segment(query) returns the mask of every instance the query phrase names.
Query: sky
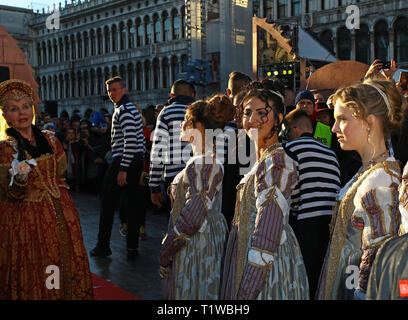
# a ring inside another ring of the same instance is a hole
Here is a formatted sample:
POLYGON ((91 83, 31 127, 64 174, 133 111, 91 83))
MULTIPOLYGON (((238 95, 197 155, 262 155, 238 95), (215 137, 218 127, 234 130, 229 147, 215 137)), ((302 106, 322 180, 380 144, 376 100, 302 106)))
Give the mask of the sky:
POLYGON ((0 5, 4 5, 31 9, 35 10, 45 8, 46 9, 47 9, 49 5, 51 9, 52 8, 54 3, 58 8, 59 2, 61 2, 63 6, 65 4, 65 0, 0 0, 0 5))

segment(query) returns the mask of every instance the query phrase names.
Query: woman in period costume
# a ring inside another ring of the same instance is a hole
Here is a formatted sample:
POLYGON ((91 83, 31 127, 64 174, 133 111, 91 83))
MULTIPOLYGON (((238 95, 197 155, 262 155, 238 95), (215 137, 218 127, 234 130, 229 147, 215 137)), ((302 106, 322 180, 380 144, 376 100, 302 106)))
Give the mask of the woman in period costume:
POLYGON ((401 216, 401 223, 399 232, 400 236, 389 240, 380 248, 373 263, 367 287, 367 300, 391 300, 408 299, 408 164, 406 164, 403 171, 402 177, 402 181, 399 187, 399 208, 401 216))
POLYGON ((215 157, 213 139, 205 135, 205 130, 222 128, 234 117, 234 108, 229 98, 223 95, 218 95, 207 101, 198 101, 190 105, 187 109, 182 128, 181 140, 191 142, 194 155, 187 163, 185 168, 174 178, 170 191, 173 204, 167 234, 163 241, 160 256, 160 274, 163 279, 162 284, 164 299, 210 300, 219 299, 220 289, 221 265, 228 233, 228 227, 224 216, 221 211, 222 197, 223 166, 215 157))
POLYGON ((33 90, 30 85, 20 80, 8 80, 0 84, 0 106, 2 123, 9 127, 5 132, 6 139, 0 141, 0 299, 93 299, 92 280, 86 251, 83 242, 79 218, 64 178, 67 167, 66 157, 62 146, 54 134, 48 131, 41 131, 33 125, 33 90))
POLYGON ((364 80, 363 82, 337 90, 333 98, 335 122, 332 131, 336 133, 340 145, 343 150, 356 150, 361 157, 363 165, 353 178, 340 190, 330 226, 331 238, 320 277, 318 290, 316 298, 329 300, 336 299, 365 299, 365 295, 372 264, 379 248, 389 239, 394 237, 398 234, 399 222, 398 199, 398 188, 401 176, 399 162, 390 154, 386 147, 386 140, 390 133, 400 126, 403 119, 402 99, 393 82, 381 80, 364 80))
POLYGON ((265 300, 296 299, 309 299, 309 292, 307 276, 299 245, 292 229, 289 224, 289 214, 291 193, 297 182, 297 172, 295 163, 286 154, 278 140, 278 136, 283 118, 283 105, 281 97, 277 93, 264 89, 250 89, 243 101, 243 127, 246 131, 248 136, 255 142, 258 160, 248 174, 245 175, 238 186, 236 208, 227 245, 222 282, 222 299, 242 300, 253 299, 265 300))

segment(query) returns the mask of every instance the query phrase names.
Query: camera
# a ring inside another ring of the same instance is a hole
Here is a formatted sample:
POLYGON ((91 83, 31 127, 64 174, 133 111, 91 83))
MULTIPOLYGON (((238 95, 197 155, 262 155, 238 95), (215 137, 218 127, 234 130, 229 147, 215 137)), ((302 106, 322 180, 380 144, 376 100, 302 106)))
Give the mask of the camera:
POLYGON ((382 69, 390 69, 391 67, 391 61, 381 61, 382 65, 382 69))

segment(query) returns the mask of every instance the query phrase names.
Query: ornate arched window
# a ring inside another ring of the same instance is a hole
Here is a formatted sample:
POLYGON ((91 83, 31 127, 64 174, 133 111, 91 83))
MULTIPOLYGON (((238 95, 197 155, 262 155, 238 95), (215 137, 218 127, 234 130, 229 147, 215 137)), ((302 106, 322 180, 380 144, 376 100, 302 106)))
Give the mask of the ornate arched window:
POLYGON ((86 32, 85 31, 83 35, 84 47, 84 57, 86 57, 90 56, 89 39, 88 33, 86 32))
POLYGON ((116 52, 118 49, 118 36, 117 29, 116 25, 112 25, 111 31, 112 37, 112 52, 116 52))
POLYGON ((333 43, 333 36, 331 31, 329 30, 324 30, 320 35, 320 41, 325 48, 331 52, 335 51, 334 50, 333 43))
POLYGON ((148 45, 152 43, 152 24, 151 24, 149 16, 145 16, 144 20, 145 36, 145 45, 148 45))
POLYGON ((388 27, 386 22, 385 21, 381 21, 377 23, 376 24, 374 28, 374 40, 375 54, 375 58, 384 61, 388 61, 389 59, 389 42, 388 27))
POLYGON ((350 32, 347 28, 343 27, 338 30, 337 35, 337 49, 338 47, 337 57, 341 60, 350 60, 351 56, 351 37, 350 32))
POLYGON ((160 66, 159 59, 155 58, 153 61, 153 87, 154 89, 158 89, 160 86, 160 66))
POLYGON ((129 91, 133 91, 134 89, 134 68, 133 63, 129 63, 127 67, 127 90, 129 91))
POLYGON ((136 67, 136 89, 137 91, 141 91, 142 89, 142 74, 143 76, 142 64, 139 62, 137 62, 136 67))
POLYGON ((151 77, 151 66, 150 61, 145 61, 144 66, 144 76, 145 90, 149 90, 150 89, 151 77))
POLYGON ((399 17, 394 24, 395 47, 395 51, 394 55, 397 62, 400 63, 405 62, 403 63, 408 63, 408 18, 406 17, 399 17))
POLYGON ((367 64, 371 64, 370 59, 371 61, 370 44, 370 35, 368 26, 364 24, 361 24, 359 29, 356 30, 356 35, 355 39, 356 43, 356 60, 367 64))
POLYGON ((181 25, 182 23, 181 27, 182 31, 181 37, 184 38, 185 38, 187 33, 186 26, 186 19, 185 6, 182 6, 181 9, 181 25))
POLYGON ((100 69, 99 67, 97 70, 97 82, 96 93, 99 95, 103 94, 104 90, 104 80, 101 67, 100 69))
POLYGON ((70 40, 71 46, 71 60, 72 60, 76 59, 76 43, 74 35, 71 35, 71 42, 70 40))
POLYGON ((64 61, 64 43, 62 38, 59 38, 59 61, 62 62, 64 61))
POLYGON ((95 56, 96 54, 96 39, 95 32, 96 31, 92 30, 90 32, 91 43, 91 47, 90 54, 91 56, 95 56))
POLYGON ((77 97, 82 97, 83 92, 82 91, 83 86, 82 84, 83 78, 82 80, 82 75, 81 71, 78 71, 77 76, 77 97))
POLYGON ((65 53, 65 57, 68 62, 70 59, 70 45, 68 36, 67 35, 64 39, 65 53))
POLYGON ((166 10, 162 13, 163 29, 163 41, 168 41, 171 39, 170 36, 171 27, 170 24, 170 19, 166 10))
POLYGON ((119 30, 120 50, 125 50, 126 48, 126 28, 124 23, 122 21, 119 26, 119 30))
POLYGON ((167 58, 164 58, 162 62, 162 68, 163 72, 162 85, 163 88, 168 88, 169 86, 169 76, 170 78, 169 71, 169 62, 167 58))
POLYGON ((172 39, 175 40, 176 40, 180 38, 180 15, 179 15, 177 10, 175 9, 173 9, 172 14, 172 30, 173 28, 172 39))
POLYGON ((158 14, 156 14, 153 16, 154 34, 154 43, 160 42, 162 40, 161 37, 161 22, 159 17, 158 14))
POLYGON ((98 48, 97 50, 98 54, 102 54, 103 52, 103 34, 101 29, 99 27, 97 30, 97 48, 98 48))
POLYGON ((143 38, 144 40, 144 28, 142 22, 140 18, 137 18, 136 21, 136 44, 138 47, 143 45, 144 43, 143 38))
POLYGON ((177 56, 173 56, 171 59, 171 65, 170 65, 172 76, 172 80, 171 78, 172 84, 176 79, 177 75, 179 72, 179 65, 177 56))
POLYGON ((135 29, 132 21, 130 19, 127 23, 128 39, 128 48, 130 49, 134 48, 135 38, 135 29))
POLYGON ((81 34, 77 34, 77 39, 78 55, 78 59, 82 58, 83 57, 82 46, 82 39, 81 34))
POLYGON ((107 26, 104 28, 104 32, 105 48, 105 53, 109 53, 110 51, 110 34, 109 29, 107 26))

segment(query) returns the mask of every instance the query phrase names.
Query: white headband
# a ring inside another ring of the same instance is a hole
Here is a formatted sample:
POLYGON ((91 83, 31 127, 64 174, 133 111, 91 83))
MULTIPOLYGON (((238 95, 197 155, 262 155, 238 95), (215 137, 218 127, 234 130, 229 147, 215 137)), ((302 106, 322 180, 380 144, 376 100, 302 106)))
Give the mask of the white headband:
POLYGON ((389 111, 391 110, 390 102, 389 101, 385 93, 376 86, 372 84, 366 83, 363 84, 368 85, 374 88, 379 92, 386 104, 389 111))
POLYGON ((284 96, 280 93, 276 91, 270 90, 269 91, 277 95, 281 98, 281 99, 284 104, 284 96))

